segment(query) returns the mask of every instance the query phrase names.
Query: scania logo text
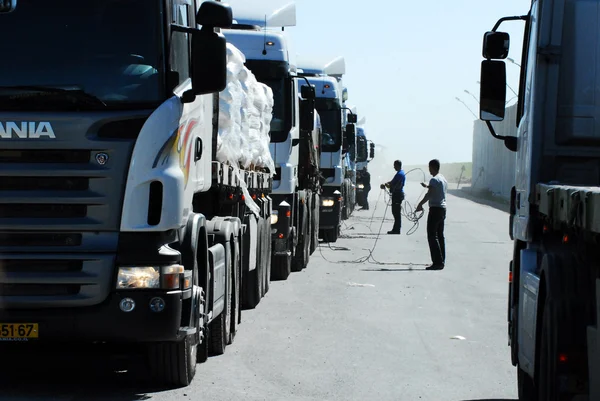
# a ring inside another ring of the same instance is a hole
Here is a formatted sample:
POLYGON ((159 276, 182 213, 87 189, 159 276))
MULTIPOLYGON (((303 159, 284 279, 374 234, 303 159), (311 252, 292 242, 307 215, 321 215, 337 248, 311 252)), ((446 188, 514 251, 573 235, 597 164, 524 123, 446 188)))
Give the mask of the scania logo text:
POLYGON ((48 138, 55 139, 56 137, 54 131, 50 122, 27 122, 0 122, 0 139, 35 139, 48 138))

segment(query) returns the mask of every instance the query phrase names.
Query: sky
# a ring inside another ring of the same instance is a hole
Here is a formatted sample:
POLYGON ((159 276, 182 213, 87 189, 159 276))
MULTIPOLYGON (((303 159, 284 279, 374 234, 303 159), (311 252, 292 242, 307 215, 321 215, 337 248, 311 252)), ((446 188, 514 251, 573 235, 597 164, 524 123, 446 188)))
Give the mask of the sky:
MULTIPOLYGON (((403 161, 405 165, 423 164, 433 158, 438 158, 442 162, 469 162, 472 158, 473 125, 475 118, 469 109, 478 116, 479 81, 483 34, 491 29, 500 17, 527 14, 531 0, 455 0, 451 1, 391 0, 370 1, 348 0, 296 0, 297 22, 296 27, 286 28, 297 54, 304 58, 313 55, 319 58, 345 56, 346 74, 343 79, 349 93, 349 105, 357 107, 359 118, 366 117, 367 137, 385 148, 386 155, 403 161), (456 101, 459 97, 466 105, 456 101)), ((524 21, 509 21, 502 24, 499 30, 511 34, 510 57, 520 64, 524 21)), ((518 92, 520 67, 507 61, 507 83, 518 92)), ((253 0, 253 6, 262 7, 264 2, 273 8, 293 0, 253 0)), ((507 89, 507 101, 515 95, 507 89)))

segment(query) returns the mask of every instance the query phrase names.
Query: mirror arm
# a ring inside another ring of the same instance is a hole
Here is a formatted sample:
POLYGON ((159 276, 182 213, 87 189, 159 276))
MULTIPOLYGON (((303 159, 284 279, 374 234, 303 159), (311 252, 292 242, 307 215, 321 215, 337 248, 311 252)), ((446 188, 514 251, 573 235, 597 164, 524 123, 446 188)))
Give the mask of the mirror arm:
POLYGON ((492 136, 497 139, 502 140, 504 141, 505 147, 513 152, 517 152, 517 137, 511 136, 503 136, 496 134, 496 133, 490 121, 485 121, 486 124, 492 136))
POLYGON ((494 32, 498 31, 497 30, 503 22, 507 21, 511 21, 522 20, 527 21, 529 17, 526 15, 524 16, 520 16, 504 17, 499 20, 498 20, 496 24, 492 30, 494 32))

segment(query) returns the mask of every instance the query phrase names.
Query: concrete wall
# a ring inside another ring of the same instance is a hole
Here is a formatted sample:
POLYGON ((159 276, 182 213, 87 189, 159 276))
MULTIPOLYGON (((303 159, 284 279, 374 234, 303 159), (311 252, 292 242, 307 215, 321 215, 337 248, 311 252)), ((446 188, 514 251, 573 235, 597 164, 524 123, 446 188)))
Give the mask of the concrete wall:
MULTIPOLYGON (((516 158, 516 153, 510 151, 504 146, 504 142, 493 137, 484 121, 476 120, 474 123, 473 142, 472 191, 482 190, 486 190, 509 201, 511 189, 514 185, 516 158)), ((506 108, 506 115, 504 121, 491 123, 498 135, 509 136, 516 136, 516 105, 506 108)))

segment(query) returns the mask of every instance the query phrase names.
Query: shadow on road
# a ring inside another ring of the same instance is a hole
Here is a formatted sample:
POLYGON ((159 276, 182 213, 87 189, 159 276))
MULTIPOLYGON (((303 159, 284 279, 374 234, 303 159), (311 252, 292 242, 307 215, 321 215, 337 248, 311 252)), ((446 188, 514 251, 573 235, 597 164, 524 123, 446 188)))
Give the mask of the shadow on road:
POLYGON ((473 202, 488 206, 504 212, 508 213, 510 209, 508 204, 493 200, 484 198, 470 193, 466 190, 460 189, 452 189, 448 188, 447 192, 451 195, 472 201, 473 202))
POLYGON ((464 401, 520 401, 517 399, 477 399, 475 400, 461 400, 464 401))
POLYGON ((77 350, 77 352, 69 352, 47 351, 35 352, 27 351, 23 353, 12 355, 8 358, 2 353, 0 368, 0 401, 31 401, 35 400, 70 401, 135 401, 152 399, 152 394, 167 390, 166 388, 157 388, 139 374, 115 371, 115 362, 106 355, 90 354, 77 350))
POLYGON ((379 268, 365 269, 361 269, 361 271, 380 272, 428 272, 428 270, 425 270, 425 266, 422 267, 410 268, 379 268))

